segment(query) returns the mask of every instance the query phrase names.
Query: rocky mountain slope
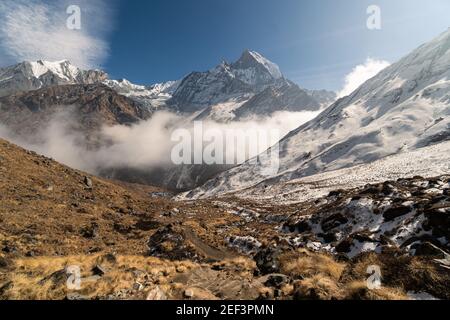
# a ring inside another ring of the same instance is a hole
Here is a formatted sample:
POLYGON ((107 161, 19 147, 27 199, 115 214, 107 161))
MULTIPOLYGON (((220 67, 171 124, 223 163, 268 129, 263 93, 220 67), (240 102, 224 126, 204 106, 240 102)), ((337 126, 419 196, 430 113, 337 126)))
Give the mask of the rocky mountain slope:
POLYGON ((290 133, 280 143, 280 166, 278 174, 269 177, 261 175, 261 167, 268 164, 255 165, 249 162, 224 173, 198 190, 197 194, 214 194, 245 189, 258 185, 270 185, 316 174, 369 163, 387 156, 404 153, 448 140, 450 136, 450 54, 450 30, 430 42, 423 45, 401 60, 382 71, 376 76, 365 83, 349 96, 341 99, 328 108, 316 118, 290 133))
POLYGON ((209 106, 228 101, 233 98, 247 99, 256 93, 260 92, 269 86, 273 85, 284 80, 278 66, 270 62, 255 52, 245 51, 239 60, 232 64, 224 62, 212 70, 205 72, 195 72, 185 77, 169 102, 182 112, 192 112, 199 111, 209 106))
POLYGON ((256 115, 261 116, 269 116, 276 111, 289 111, 293 112, 304 111, 318 111, 321 104, 305 91, 299 88, 296 84, 286 81, 285 83, 275 86, 269 87, 254 96, 234 111, 237 120, 256 115))
POLYGON ((0 139, 0 299, 146 299, 150 300, 181 299, 197 300, 209 299, 407 299, 419 293, 448 299, 449 270, 446 266, 448 259, 439 247, 448 246, 447 210, 448 202, 448 176, 434 179, 414 178, 372 186, 348 192, 336 191, 319 202, 288 206, 269 206, 232 198, 190 202, 174 202, 166 192, 152 187, 126 184, 94 177, 60 164, 0 139), (366 287, 367 266, 379 265, 383 275, 383 288, 371 290, 366 287), (82 280, 79 288, 69 286, 70 276, 79 269, 82 280), (380 247, 364 245, 366 249, 376 248, 377 253, 352 250, 361 243, 377 243, 381 241, 380 247), (359 219, 364 211, 372 219, 359 219), (381 236, 391 237, 393 241, 384 240, 381 236), (418 231, 416 240, 412 236, 413 231, 418 231), (367 227, 373 232, 362 234, 367 227), (415 201, 416 207, 407 201, 415 201))
POLYGON ((60 122, 67 122, 75 132, 81 133, 88 140, 99 131, 102 126, 106 125, 110 126, 119 124, 128 125, 148 118, 152 115, 132 100, 123 96, 103 84, 92 84, 88 85, 62 85, 48 87, 33 91, 23 92, 0 98, 0 123, 8 128, 12 135, 22 137, 31 142, 38 132, 46 128, 53 119, 59 114, 65 115, 60 122))
POLYGON ((6 68, 0 68, 0 97, 16 93, 22 91, 28 91, 35 90, 51 86, 70 84, 91 84, 98 83, 107 79, 107 73, 97 70, 82 70, 73 65, 67 60, 57 62, 39 61, 33 62, 25 62, 6 68))

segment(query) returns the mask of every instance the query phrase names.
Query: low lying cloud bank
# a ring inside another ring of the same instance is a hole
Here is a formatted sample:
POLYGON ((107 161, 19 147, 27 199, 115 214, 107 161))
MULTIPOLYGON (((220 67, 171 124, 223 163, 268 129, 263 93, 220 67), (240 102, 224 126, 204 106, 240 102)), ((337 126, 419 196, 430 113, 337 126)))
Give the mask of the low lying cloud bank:
POLYGON ((73 129, 77 127, 75 117, 65 112, 56 113, 47 127, 37 133, 38 138, 32 141, 26 137, 18 137, 5 127, 0 126, 0 136, 23 147, 52 158, 71 167, 97 174, 102 170, 116 168, 149 169, 173 166, 173 147, 182 145, 182 141, 176 137, 176 132, 181 130, 189 135, 191 147, 184 151, 191 152, 191 158, 202 159, 206 147, 212 144, 218 148, 213 153, 224 151, 224 158, 233 158, 233 153, 239 152, 238 148, 243 148, 237 143, 231 143, 225 138, 230 132, 239 138, 240 134, 246 134, 246 159, 236 157, 237 164, 257 155, 278 142, 284 136, 301 125, 317 116, 319 112, 278 112, 269 117, 256 118, 251 120, 220 123, 209 120, 201 122, 202 131, 200 135, 195 132, 197 124, 173 113, 160 111, 150 119, 130 126, 120 125, 102 128, 99 134, 101 144, 92 147, 84 133, 73 129), (261 133, 268 134, 261 141, 261 133), (217 139, 207 139, 212 136, 217 139))

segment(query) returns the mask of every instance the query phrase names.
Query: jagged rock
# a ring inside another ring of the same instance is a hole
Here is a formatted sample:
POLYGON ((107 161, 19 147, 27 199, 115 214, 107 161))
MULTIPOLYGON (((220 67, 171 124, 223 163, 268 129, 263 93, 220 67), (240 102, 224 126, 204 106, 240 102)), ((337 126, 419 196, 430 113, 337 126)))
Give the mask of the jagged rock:
POLYGON ((311 231, 311 227, 309 223, 306 221, 301 221, 296 224, 295 223, 294 230, 295 230, 300 233, 307 232, 311 231))
POLYGON ((383 184, 381 192, 385 195, 389 195, 393 194, 396 190, 396 189, 391 183, 387 182, 383 184))
POLYGON ((280 249, 271 247, 267 247, 262 249, 255 255, 254 259, 260 272, 263 274, 278 273, 280 265, 279 264, 279 257, 282 253, 280 249))
POLYGON ((1 296, 8 290, 14 287, 14 283, 12 281, 8 281, 8 282, 1 286, 0 289, 0 296, 1 296))
POLYGON ((15 246, 11 245, 8 243, 6 243, 2 249, 3 252, 6 253, 10 254, 11 253, 17 252, 17 248, 15 246))
POLYGON ((84 183, 87 187, 87 188, 91 189, 93 186, 92 178, 91 180, 89 177, 85 176, 84 179, 84 183))
POLYGON ((249 236, 232 236, 227 239, 229 246, 235 248, 240 252, 247 254, 254 254, 258 251, 261 246, 261 244, 256 238, 249 236))
POLYGON ((91 270, 94 275, 101 276, 105 275, 107 273, 107 269, 103 266, 99 265, 95 265, 92 269, 93 270, 91 270))
POLYGON ((66 269, 62 269, 57 271, 42 279, 39 283, 40 285, 44 285, 47 281, 52 281, 52 283, 56 286, 60 285, 64 285, 67 282, 68 276, 66 269))
POLYGON ((3 257, 0 257, 0 269, 6 269, 11 265, 11 261, 3 257))
POLYGON ((186 240, 183 230, 180 229, 170 224, 157 230, 150 238, 147 245, 149 249, 148 254, 152 256, 161 257, 173 260, 177 260, 192 259, 196 258, 197 254, 191 246, 186 240))
POLYGON ((193 287, 189 287, 191 288, 187 288, 184 292, 184 297, 189 299, 198 300, 217 300, 217 297, 212 294, 209 290, 203 288, 193 287))
POLYGON ((284 285, 290 282, 290 281, 289 277, 283 274, 269 274, 267 280, 264 284, 265 286, 270 287, 280 288, 284 285))
POLYGON ((193 289, 186 289, 184 292, 184 296, 187 298, 192 298, 194 297, 194 293, 193 289))
POLYGON ((427 219, 423 225, 425 230, 432 230, 433 235, 437 238, 446 237, 446 239, 450 239, 450 207, 445 209, 440 209, 428 210, 424 213, 427 219))
POLYGON ((137 291, 141 291, 145 288, 144 287, 141 283, 137 282, 133 284, 133 290, 137 291))
POLYGON ((94 222, 90 224, 92 225, 83 227, 80 232, 83 237, 90 239, 94 238, 97 236, 98 228, 98 224, 94 222))
POLYGON ((272 300, 274 297, 274 289, 265 287, 260 289, 259 294, 258 300, 272 300))
POLYGON ((429 256, 433 257, 437 259, 444 259, 449 256, 446 252, 435 245, 429 242, 424 242, 417 246, 415 249, 416 250, 415 255, 420 256, 429 256))
POLYGON ((66 300, 73 301, 86 301, 91 299, 87 296, 84 296, 78 293, 68 293, 66 297, 66 300))
POLYGON ((353 240, 351 238, 347 238, 339 243, 335 248, 336 252, 341 253, 349 253, 353 244, 353 240))
POLYGON ((341 213, 337 213, 330 216, 322 221, 322 229, 326 232, 327 232, 339 226, 348 222, 348 218, 346 217, 341 213))
POLYGON ((398 206, 396 207, 392 207, 386 210, 383 214, 385 221, 391 221, 399 217, 407 214, 411 212, 411 208, 408 206, 398 206))

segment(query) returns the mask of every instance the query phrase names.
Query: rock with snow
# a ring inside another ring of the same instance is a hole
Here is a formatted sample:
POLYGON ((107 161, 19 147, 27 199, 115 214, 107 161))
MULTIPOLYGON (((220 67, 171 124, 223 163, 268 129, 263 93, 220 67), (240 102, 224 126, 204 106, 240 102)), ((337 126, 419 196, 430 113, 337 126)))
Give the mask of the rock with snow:
POLYGON ((432 193, 426 192, 435 186, 429 181, 439 181, 443 183, 437 189, 441 191, 448 188, 449 176, 444 176, 438 179, 427 179, 419 177, 405 178, 378 184, 361 187, 354 190, 331 193, 313 207, 306 210, 307 214, 301 210, 289 218, 283 225, 282 230, 290 236, 290 242, 295 246, 301 243, 308 243, 307 247, 317 251, 321 250, 337 254, 344 254, 349 258, 353 258, 365 252, 375 252, 379 253, 391 250, 400 250, 412 255, 425 256, 441 259, 446 258, 450 249, 450 198, 440 193, 432 193), (391 187, 388 195, 383 191, 387 184, 391 187))

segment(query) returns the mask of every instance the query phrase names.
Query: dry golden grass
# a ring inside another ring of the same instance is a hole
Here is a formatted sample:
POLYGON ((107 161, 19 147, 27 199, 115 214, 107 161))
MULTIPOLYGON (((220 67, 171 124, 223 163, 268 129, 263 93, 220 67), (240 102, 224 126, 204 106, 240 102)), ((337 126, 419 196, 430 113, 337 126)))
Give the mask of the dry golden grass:
POLYGON ((355 281, 346 285, 343 291, 343 298, 349 300, 409 300, 408 296, 404 292, 401 288, 394 288, 382 287, 378 289, 369 289, 365 281, 355 281))
POLYGON ((146 279, 164 286, 166 290, 171 291, 167 285, 168 279, 181 270, 186 272, 199 266, 189 261, 171 262, 150 257, 134 256, 117 256, 115 261, 109 261, 103 256, 77 256, 49 258, 45 257, 20 259, 16 260, 14 270, 8 274, 8 282, 13 283, 3 294, 3 298, 14 300, 19 299, 46 300, 63 299, 72 291, 67 288, 67 279, 66 268, 70 266, 80 266, 81 275, 86 281, 81 282, 81 289, 75 292, 80 295, 89 298, 104 297, 113 293, 132 288, 135 283, 141 280, 139 274, 146 275, 146 279), (105 275, 89 282, 88 278, 93 276, 92 269, 99 264, 106 270, 105 275), (138 271, 137 275, 132 271, 138 271))
POLYGON ((382 282, 385 287, 396 288, 405 292, 413 291, 416 292, 424 291, 436 297, 443 299, 450 299, 448 285, 450 282, 450 272, 441 268, 431 259, 424 257, 420 257, 381 255, 372 253, 363 256, 358 260, 353 262, 346 270, 341 280, 346 283, 350 283, 356 281, 367 278, 367 270, 368 266, 375 265, 379 266, 381 270, 382 282))
POLYGON ((305 250, 301 250, 293 254, 287 254, 281 258, 281 269, 282 273, 289 275, 294 278, 307 278, 319 275, 332 279, 338 282, 345 268, 345 264, 336 261, 330 256, 323 254, 313 254, 305 250))
POLYGON ((235 272, 239 275, 243 277, 247 277, 253 274, 257 268, 255 261, 249 258, 243 257, 237 257, 235 258, 227 259, 214 263, 213 266, 221 269, 235 272))
POLYGON ((295 298, 300 300, 303 299, 326 300, 339 299, 341 292, 339 288, 338 284, 335 280, 325 276, 319 275, 315 275, 313 276, 296 282, 294 288, 295 286, 295 298))

